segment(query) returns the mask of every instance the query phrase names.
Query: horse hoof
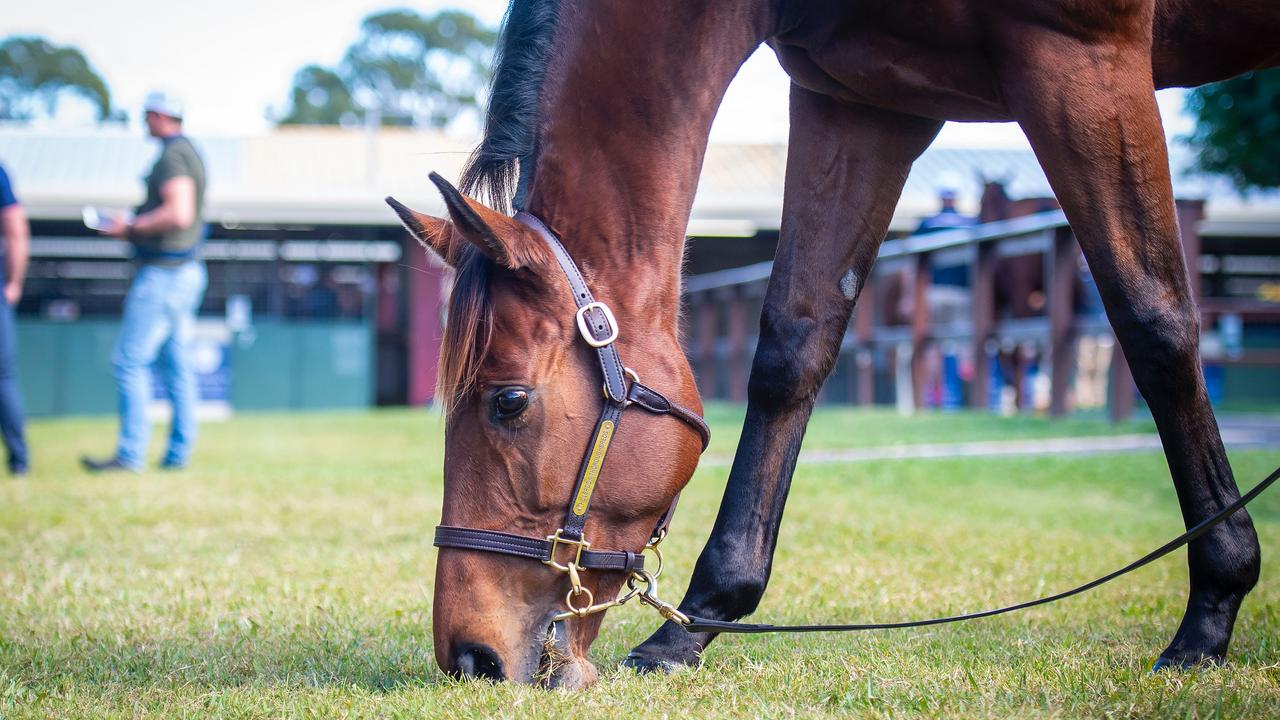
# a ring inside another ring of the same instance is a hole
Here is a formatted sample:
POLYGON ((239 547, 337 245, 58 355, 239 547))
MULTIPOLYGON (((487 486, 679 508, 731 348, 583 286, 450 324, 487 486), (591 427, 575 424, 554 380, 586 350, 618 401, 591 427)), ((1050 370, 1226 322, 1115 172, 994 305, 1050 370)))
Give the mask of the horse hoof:
POLYGON ((1207 655, 1203 655, 1196 658, 1182 658, 1166 656, 1160 656, 1153 665, 1150 671, 1151 673, 1187 671, 1217 667, 1225 664, 1224 658, 1207 655))
POLYGON ((632 650, 622 664, 643 674, 654 673, 669 674, 698 665, 703 646, 696 637, 670 622, 666 622, 646 641, 632 650))
POLYGON ((659 657, 649 657, 632 652, 623 661, 621 666, 633 670, 642 675, 655 674, 667 675, 687 669, 688 665, 678 663, 659 657))

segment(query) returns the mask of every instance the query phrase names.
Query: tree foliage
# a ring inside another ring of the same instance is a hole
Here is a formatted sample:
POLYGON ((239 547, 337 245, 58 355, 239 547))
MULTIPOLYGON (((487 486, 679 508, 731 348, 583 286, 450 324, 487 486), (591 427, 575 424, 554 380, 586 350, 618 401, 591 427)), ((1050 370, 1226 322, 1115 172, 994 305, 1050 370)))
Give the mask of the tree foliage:
POLYGON ((1187 107, 1197 119, 1196 129, 1188 139, 1197 152, 1196 170, 1226 176, 1240 189, 1280 187, 1280 69, 1247 73, 1236 78, 1198 88, 1188 95, 1187 107))
POLYGON ((359 117, 361 109, 355 102, 345 81, 331 69, 316 65, 308 65, 295 74, 291 91, 291 113, 281 121, 288 124, 335 124, 346 116, 354 120, 359 117))
POLYGON ((105 81, 92 67, 79 49, 72 46, 58 46, 41 37, 15 36, 0 42, 0 119, 28 121, 40 115, 53 116, 62 97, 68 93, 80 96, 95 106, 99 121, 113 118, 110 93, 105 81))
POLYGON ((479 108, 479 94, 488 81, 497 33, 465 12, 450 10, 426 17, 410 10, 393 10, 374 14, 363 19, 360 37, 347 49, 341 62, 333 69, 310 64, 296 73, 290 95, 290 109, 280 124, 332 124, 365 122, 373 111, 384 125, 406 125, 420 127, 443 127, 464 110, 479 108))

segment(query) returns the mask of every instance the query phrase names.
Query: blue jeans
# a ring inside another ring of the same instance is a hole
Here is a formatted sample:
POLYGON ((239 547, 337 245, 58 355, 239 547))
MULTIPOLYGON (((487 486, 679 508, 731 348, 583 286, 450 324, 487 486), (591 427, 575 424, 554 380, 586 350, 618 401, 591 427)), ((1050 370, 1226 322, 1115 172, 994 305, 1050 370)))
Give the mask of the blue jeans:
POLYGON ((168 447, 163 463, 183 466, 189 458, 197 433, 195 410, 199 390, 189 356, 197 312, 207 283, 204 264, 196 259, 175 267, 144 265, 138 271, 125 301, 122 330, 112 355, 119 396, 120 430, 116 456, 123 464, 140 469, 144 463, 151 426, 147 418, 147 409, 152 397, 150 365, 157 362, 174 408, 168 447))
POLYGON ((14 308, 0 296, 0 429, 8 454, 8 467, 11 472, 23 472, 27 469, 29 461, 24 429, 24 421, 16 373, 16 338, 14 308))

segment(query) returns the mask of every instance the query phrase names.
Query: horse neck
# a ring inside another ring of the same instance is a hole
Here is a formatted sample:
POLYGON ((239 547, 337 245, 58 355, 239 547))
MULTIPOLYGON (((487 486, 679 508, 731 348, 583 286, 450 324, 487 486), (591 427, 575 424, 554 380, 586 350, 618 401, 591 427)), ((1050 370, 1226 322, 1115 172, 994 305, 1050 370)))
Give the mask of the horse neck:
POLYGON ((734 73, 763 37, 766 14, 758 0, 705 3, 676 0, 669 2, 599 2, 595 0, 565 0, 543 95, 544 112, 536 162, 528 190, 526 207, 551 225, 622 316, 674 324, 679 301, 679 278, 685 232, 714 114, 734 73))

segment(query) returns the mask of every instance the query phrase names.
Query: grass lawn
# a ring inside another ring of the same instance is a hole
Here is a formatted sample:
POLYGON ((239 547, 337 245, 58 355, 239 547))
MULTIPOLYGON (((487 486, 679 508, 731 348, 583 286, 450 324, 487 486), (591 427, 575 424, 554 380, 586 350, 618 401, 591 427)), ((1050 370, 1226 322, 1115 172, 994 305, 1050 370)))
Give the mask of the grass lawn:
MULTIPOLYGON (((207 427, 192 471, 91 479, 75 469, 76 456, 110 449, 114 424, 108 420, 45 421, 31 425, 37 472, 24 481, 0 480, 0 718, 31 717, 744 717, 840 716, 1279 717, 1280 693, 1280 491, 1263 497, 1253 506, 1264 546, 1263 579, 1241 612, 1227 668, 1149 676, 1148 666, 1172 635, 1185 601, 1186 571, 1182 553, 1089 594, 1015 615, 924 630, 828 636, 722 638, 709 649, 698 671, 644 678, 618 668, 619 660, 658 625, 656 615, 637 606, 611 612, 593 651, 602 681, 582 694, 453 681, 441 677, 431 657, 429 625, 434 553, 430 535, 439 515, 441 422, 434 412, 250 416, 207 427)), ((1163 457, 1151 453, 1087 458, 1038 457, 897 461, 799 468, 770 588, 756 618, 778 622, 895 620, 980 609, 1066 588, 1145 553, 1182 529, 1163 457)), ((955 415, 904 419, 887 412, 824 410, 816 417, 812 447, 1110 433, 1112 425, 955 415)), ((664 594, 676 601, 714 517, 727 468, 708 468, 695 475, 668 543, 664 594)), ((1249 488, 1280 461, 1273 452, 1238 452, 1231 457, 1242 485, 1249 488)), ((731 455, 742 412, 715 406, 713 453, 731 455)), ((1119 430, 1150 431, 1142 422, 1119 430)))

